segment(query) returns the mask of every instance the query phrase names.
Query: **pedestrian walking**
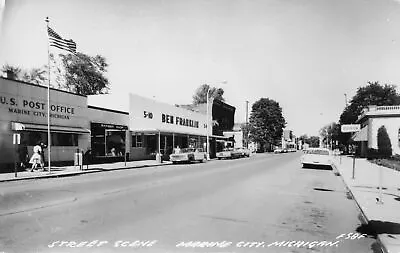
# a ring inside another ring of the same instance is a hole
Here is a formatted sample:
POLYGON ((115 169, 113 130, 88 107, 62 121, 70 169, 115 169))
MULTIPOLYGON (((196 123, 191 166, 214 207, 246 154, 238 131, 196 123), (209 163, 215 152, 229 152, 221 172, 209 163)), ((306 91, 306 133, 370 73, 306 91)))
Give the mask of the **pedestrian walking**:
POLYGON ((33 154, 29 162, 31 165, 32 163, 31 172, 33 172, 35 168, 36 170, 37 168, 38 163, 40 165, 42 169, 44 169, 43 167, 42 158, 40 153, 42 152, 41 146, 38 144, 33 147, 33 154))

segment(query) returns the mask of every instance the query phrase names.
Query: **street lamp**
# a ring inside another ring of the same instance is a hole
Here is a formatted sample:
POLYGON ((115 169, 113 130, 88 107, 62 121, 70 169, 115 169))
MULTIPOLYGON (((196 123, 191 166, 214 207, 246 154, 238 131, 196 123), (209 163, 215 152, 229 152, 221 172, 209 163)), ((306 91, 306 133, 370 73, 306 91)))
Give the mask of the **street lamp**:
POLYGON ((207 143, 207 160, 210 160, 209 143, 209 122, 210 124, 209 119, 209 98, 210 86, 208 86, 207 93, 207 122, 206 120, 207 128, 207 132, 206 136, 207 135, 206 139, 207 143))
POLYGON ((246 147, 248 150, 249 146, 249 135, 248 120, 248 107, 249 101, 246 100, 246 137, 245 135, 246 141, 246 147))

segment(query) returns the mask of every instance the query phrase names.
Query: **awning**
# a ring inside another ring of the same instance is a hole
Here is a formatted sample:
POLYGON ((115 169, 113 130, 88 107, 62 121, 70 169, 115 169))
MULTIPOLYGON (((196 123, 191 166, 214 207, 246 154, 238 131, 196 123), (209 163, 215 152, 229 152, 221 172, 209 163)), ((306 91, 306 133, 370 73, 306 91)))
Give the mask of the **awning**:
MULTIPOLYGON (((19 131, 23 130, 28 131, 47 131, 48 129, 47 125, 38 124, 34 124, 17 122, 11 122, 11 129, 15 131, 19 131)), ((83 128, 79 127, 74 127, 60 126, 50 125, 50 130, 51 132, 72 133, 86 134, 90 134, 90 130, 88 129, 83 128)))
POLYGON ((365 126, 365 127, 361 129, 361 130, 357 132, 352 136, 352 140, 356 142, 364 141, 368 141, 368 126, 365 126))

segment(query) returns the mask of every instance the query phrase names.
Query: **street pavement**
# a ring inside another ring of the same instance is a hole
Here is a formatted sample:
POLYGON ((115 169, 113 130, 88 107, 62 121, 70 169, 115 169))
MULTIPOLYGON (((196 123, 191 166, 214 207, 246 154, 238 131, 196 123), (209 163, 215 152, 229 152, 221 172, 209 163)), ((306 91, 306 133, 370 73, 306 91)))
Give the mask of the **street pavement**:
POLYGON ((358 218, 359 212, 354 202, 346 197, 346 188, 342 180, 331 171, 311 168, 302 169, 299 160, 301 152, 284 154, 258 154, 248 158, 207 162, 203 164, 170 165, 130 170, 119 170, 87 174, 74 177, 53 178, 4 182, 0 183, 0 252, 210 252, 379 252, 375 237, 358 232, 363 226, 358 218))
POLYGON ((395 253, 400 252, 400 172, 395 170, 374 164, 364 159, 359 158, 355 160, 354 179, 353 178, 353 158, 342 155, 342 158, 337 157, 336 162, 337 166, 337 170, 340 174, 360 209, 368 225, 363 229, 369 234, 377 237, 379 241, 383 246, 384 252, 395 253), (382 187, 382 191, 380 191, 379 187, 382 187))

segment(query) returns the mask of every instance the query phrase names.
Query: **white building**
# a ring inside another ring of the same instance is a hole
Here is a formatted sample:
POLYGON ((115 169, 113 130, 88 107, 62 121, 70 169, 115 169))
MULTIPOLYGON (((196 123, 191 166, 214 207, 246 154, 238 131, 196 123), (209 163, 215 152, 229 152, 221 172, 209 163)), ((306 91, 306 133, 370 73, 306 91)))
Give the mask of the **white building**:
MULTIPOLYGON (((160 153, 167 157, 177 145, 181 148, 190 147, 200 147, 206 149, 207 123, 207 115, 202 113, 171 105, 137 95, 125 93, 127 94, 112 94, 94 95, 88 96, 88 108, 94 110, 103 110, 103 113, 112 112, 119 115, 113 118, 104 115, 100 117, 90 114, 88 116, 91 123, 92 132, 97 132, 98 136, 92 136, 92 147, 96 156, 106 156, 110 153, 112 148, 117 149, 117 153, 129 153, 129 158, 135 160, 154 158, 155 153, 160 153), (113 139, 113 141, 107 141, 107 139, 113 139), (104 127, 98 126, 102 123, 104 127)), ((209 127, 209 135, 211 136, 212 127, 209 127)))
POLYGON ((360 153, 362 156, 366 156, 369 149, 378 149, 378 143, 377 139, 378 129, 384 125, 386 129, 391 142, 392 150, 393 154, 400 154, 400 144, 399 140, 400 136, 400 106, 369 106, 363 110, 356 123, 361 124, 361 130, 357 133, 353 135, 353 140, 359 143, 360 153))

